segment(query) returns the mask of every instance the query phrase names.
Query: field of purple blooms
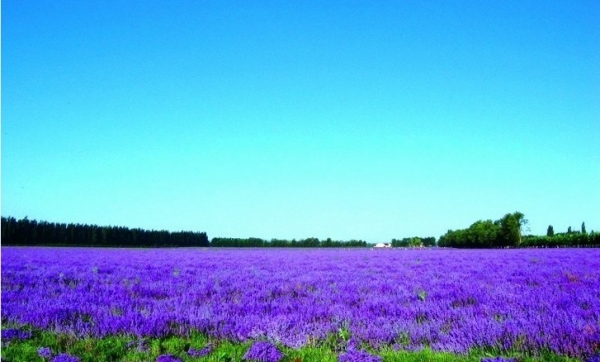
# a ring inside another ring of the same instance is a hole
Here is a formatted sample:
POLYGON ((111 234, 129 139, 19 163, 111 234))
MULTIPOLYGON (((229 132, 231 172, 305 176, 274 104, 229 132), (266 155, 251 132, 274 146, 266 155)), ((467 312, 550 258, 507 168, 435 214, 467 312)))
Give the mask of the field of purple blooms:
POLYGON ((332 335, 345 335, 358 345, 376 351, 384 348, 413 351, 424 349, 464 354, 474 349, 535 355, 546 352, 564 356, 587 358, 600 351, 600 249, 441 250, 431 249, 414 250, 280 249, 110 249, 2 247, 2 323, 24 325, 54 332, 94 338, 125 334, 141 338, 148 337, 185 336, 195 330, 212 338, 236 342, 263 341, 295 349, 318 344, 332 335))

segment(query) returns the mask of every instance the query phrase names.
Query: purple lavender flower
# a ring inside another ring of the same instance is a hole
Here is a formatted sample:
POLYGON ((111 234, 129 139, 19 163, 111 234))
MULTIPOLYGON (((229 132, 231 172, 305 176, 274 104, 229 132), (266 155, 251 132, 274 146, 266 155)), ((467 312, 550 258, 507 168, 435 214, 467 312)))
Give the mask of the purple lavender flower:
POLYGON ((379 356, 375 356, 368 353, 364 351, 354 350, 350 350, 346 353, 338 355, 338 361, 341 362, 381 362, 382 358, 379 356))
POLYGON ((409 344, 411 345, 406 346, 404 349, 411 352, 418 352, 422 351, 424 347, 421 345, 409 344))
POLYGON ((129 341, 126 345, 127 348, 131 348, 135 346, 137 346, 137 341, 129 341))
POLYGON ((168 354, 164 354, 157 357, 156 362, 180 362, 182 361, 178 358, 172 355, 168 354))
POLYGON ((600 362, 600 354, 596 354, 596 355, 590 357, 587 361, 588 362, 600 362))
POLYGON ((62 353, 64 354, 60 354, 53 358, 51 362, 78 362, 80 361, 78 357, 67 354, 68 353, 62 353))
POLYGON ((213 348, 213 346, 209 344, 205 346, 205 347, 201 349, 197 349, 192 347, 188 350, 188 355, 192 357, 201 357, 206 356, 212 352, 213 348))
POLYGON ((20 331, 16 329, 4 329, 6 330, 2 330, 1 337, 3 341, 7 340, 11 340, 16 338, 16 337, 20 331))
POLYGON ((276 346, 268 342, 261 341, 259 342, 255 342, 248 350, 243 357, 244 360, 250 360, 262 362, 279 362, 283 358, 283 354, 278 350, 276 346))
POLYGON ((359 340, 353 337, 348 340, 346 349, 348 350, 348 351, 357 349, 359 345, 359 340))
MULTIPOLYGON (((196 329, 211 338, 241 341, 271 340, 293 348, 322 341, 341 327, 338 354, 361 349, 362 343, 376 349, 388 347, 414 352, 428 345, 432 350, 463 354, 473 348, 497 348, 522 354, 536 354, 546 350, 561 356, 571 356, 585 362, 599 362, 597 312, 600 308, 600 282, 592 277, 600 266, 600 249, 454 250, 399 251, 382 254, 366 250, 223 250, 207 253, 188 250, 121 250, 54 248, 22 248, 2 247, 2 312, 7 321, 43 330, 57 329, 100 338, 110 335, 138 335, 128 348, 145 350, 148 342, 137 342, 141 337, 162 338, 167 334, 188 335, 196 329), (60 272, 79 282, 77 289, 65 283, 60 272), (68 304, 58 304, 47 295, 49 290, 58 298, 68 300, 68 304), (415 294, 427 290, 427 299, 415 303, 415 294), (210 279, 194 271, 213 269, 210 279), (111 273, 89 273, 94 266, 111 273), (182 270, 179 278, 171 278, 174 269, 182 270), (234 267, 248 273, 232 273, 234 267), (366 273, 355 273, 359 267, 366 273)), ((28 327, 2 331, 2 344, 29 336, 28 327)), ((199 353, 198 349, 178 351, 183 359, 199 353)), ((493 361, 498 356, 486 356, 493 361)))
POLYGON ((14 339, 25 340, 31 338, 31 334, 32 335, 30 331, 23 331, 16 329, 11 329, 13 328, 9 329, 6 329, 2 331, 1 338, 3 341, 9 341, 14 339))
POLYGON ((516 362, 516 359, 512 358, 497 357, 494 357, 490 358, 483 358, 482 357, 481 362, 516 362))
POLYGON ((142 339, 138 340, 130 341, 127 343, 127 348, 135 348, 140 352, 145 352, 150 349, 149 348, 147 345, 147 342, 142 339))
POLYGON ((50 348, 51 347, 42 347, 38 348, 37 352, 39 356, 45 358, 49 358, 52 356, 52 352, 50 348))

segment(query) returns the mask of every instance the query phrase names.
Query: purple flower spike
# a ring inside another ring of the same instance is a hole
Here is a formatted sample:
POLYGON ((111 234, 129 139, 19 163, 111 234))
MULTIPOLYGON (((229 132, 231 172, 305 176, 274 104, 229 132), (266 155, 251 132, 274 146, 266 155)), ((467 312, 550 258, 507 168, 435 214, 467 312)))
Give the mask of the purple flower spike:
POLYGON ((166 355, 161 355, 157 357, 156 362, 180 362, 182 361, 178 358, 174 356, 169 354, 164 354, 166 355))
POLYGON ((244 360, 263 362, 279 362, 283 358, 283 354, 278 350, 276 346, 268 342, 260 341, 262 342, 255 342, 248 350, 243 357, 244 360))
POLYGON ((38 355, 43 358, 50 358, 52 355, 51 349, 48 347, 39 347, 37 351, 38 355))
POLYGON ((355 350, 358 348, 359 342, 356 338, 353 337, 348 340, 346 349, 349 351, 351 350, 355 350))
POLYGON ((600 362, 600 354, 596 354, 596 355, 590 357, 587 361, 588 362, 600 362))
POLYGON ((201 349, 190 348, 188 351, 188 355, 192 357, 201 357, 209 355, 212 351, 213 348, 212 345, 208 345, 201 349))
POLYGON ((516 362, 516 359, 512 358, 496 357, 494 358, 483 358, 482 357, 481 362, 516 362))
POLYGON ((381 362, 382 358, 379 356, 375 356, 363 351, 355 350, 351 350, 346 353, 338 356, 338 361, 341 362, 381 362))
POLYGON ((80 361, 78 357, 70 355, 66 353, 64 353, 59 355, 58 355, 52 359, 52 362, 78 362, 80 361))
POLYGON ((25 340, 31 338, 31 332, 27 331, 23 331, 16 329, 7 329, 2 331, 1 338, 4 341, 9 341, 14 339, 25 340))

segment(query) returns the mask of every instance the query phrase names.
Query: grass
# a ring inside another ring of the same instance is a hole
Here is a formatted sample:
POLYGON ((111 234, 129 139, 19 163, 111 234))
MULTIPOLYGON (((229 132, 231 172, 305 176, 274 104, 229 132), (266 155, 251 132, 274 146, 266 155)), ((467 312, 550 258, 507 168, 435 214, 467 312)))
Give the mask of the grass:
MULTIPOLYGON (((189 337, 171 336, 164 338, 151 338, 140 340, 132 336, 122 335, 99 338, 77 338, 71 335, 54 333, 23 326, 19 329, 32 331, 32 338, 25 340, 2 341, 2 361, 11 362, 20 362, 45 361, 37 352, 39 347, 50 347, 54 356, 64 352, 79 357, 81 362, 110 362, 114 361, 141 362, 155 361, 157 357, 163 354, 170 354, 186 362, 196 361, 215 362, 241 361, 251 342, 238 343, 211 339, 203 334, 192 332, 189 337), (191 357, 186 353, 190 348, 201 349, 209 344, 213 346, 211 353, 203 357, 191 357)), ((390 348, 385 348, 371 353, 381 356, 384 362, 406 361, 411 362, 478 362, 484 357, 496 357, 495 351, 475 350, 466 355, 459 355, 437 352, 427 349, 418 352, 396 351, 390 348)), ((338 362, 338 354, 343 344, 334 336, 316 346, 306 346, 300 349, 292 349, 281 346, 279 348, 285 356, 282 362, 309 362, 313 361, 338 362)), ((572 362, 580 360, 547 353, 536 357, 513 353, 508 357, 516 357, 519 362, 549 361, 554 362, 572 362)))

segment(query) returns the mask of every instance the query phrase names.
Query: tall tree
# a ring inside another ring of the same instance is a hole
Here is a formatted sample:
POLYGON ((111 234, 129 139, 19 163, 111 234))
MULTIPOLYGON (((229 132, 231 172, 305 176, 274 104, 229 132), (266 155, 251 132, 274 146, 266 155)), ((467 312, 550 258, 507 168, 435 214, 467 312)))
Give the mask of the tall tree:
POLYGON ((552 225, 549 225, 547 231, 547 236, 550 237, 554 236, 554 230, 552 225))
POLYGON ((573 233, 572 232, 572 230, 571 226, 569 226, 567 232, 569 234, 573 233))
POLYGON ((584 234, 586 234, 586 231, 585 222, 582 222, 581 228, 581 232, 584 234))
POLYGON ((522 229, 528 222, 524 217, 523 213, 517 211, 511 214, 506 214, 500 221, 500 238, 503 246, 518 246, 521 242, 522 229))

